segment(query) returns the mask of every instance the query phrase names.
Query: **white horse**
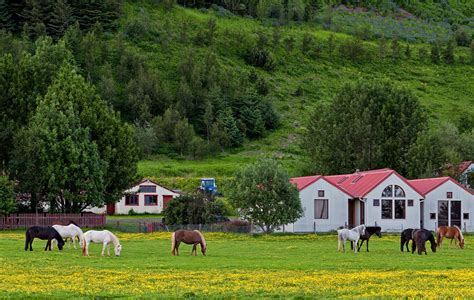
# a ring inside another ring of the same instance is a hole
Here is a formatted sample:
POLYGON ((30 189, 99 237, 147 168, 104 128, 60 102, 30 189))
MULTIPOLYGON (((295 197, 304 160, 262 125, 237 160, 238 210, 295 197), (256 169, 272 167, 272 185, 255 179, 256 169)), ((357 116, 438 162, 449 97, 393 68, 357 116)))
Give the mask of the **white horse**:
POLYGON ((342 244, 343 252, 345 252, 345 248, 346 240, 352 241, 353 245, 354 253, 358 252, 357 251, 357 245, 360 238, 360 236, 365 234, 365 228, 366 228, 364 224, 363 224, 351 229, 343 229, 337 230, 338 236, 338 251, 340 251, 341 246, 341 242, 342 244))
POLYGON ((114 251, 116 256, 120 256, 121 251, 122 247, 121 246, 118 238, 111 232, 107 230, 100 231, 90 230, 85 233, 83 242, 82 247, 84 257, 89 255, 88 249, 91 242, 96 243, 102 243, 103 245, 102 251, 101 255, 104 256, 104 252, 107 247, 107 253, 110 257, 110 244, 113 243, 114 247, 114 251))
MULTIPOLYGON (((74 249, 76 249, 76 246, 75 241, 76 237, 79 238, 80 245, 82 245, 82 240, 83 242, 84 236, 83 231, 75 224, 71 222, 72 223, 66 226, 60 225, 53 225, 52 227, 60 234, 63 239, 70 238, 73 245, 74 249)), ((58 242, 55 239, 54 242, 58 242)))

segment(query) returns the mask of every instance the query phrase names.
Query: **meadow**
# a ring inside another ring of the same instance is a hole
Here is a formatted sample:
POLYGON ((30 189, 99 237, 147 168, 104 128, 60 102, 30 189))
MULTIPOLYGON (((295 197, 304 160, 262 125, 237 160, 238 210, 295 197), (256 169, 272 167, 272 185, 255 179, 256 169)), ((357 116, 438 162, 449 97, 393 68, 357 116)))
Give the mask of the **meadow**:
POLYGON ((170 233, 134 234, 118 234, 123 248, 121 257, 100 257, 100 245, 91 245, 89 257, 83 257, 79 249, 65 248, 61 253, 57 250, 50 252, 42 251, 46 241, 35 240, 32 252, 24 252, 24 232, 0 232, 0 297, 117 297, 194 297, 198 298, 238 296, 247 298, 266 297, 431 297, 474 298, 474 246, 474 236, 466 236, 466 249, 448 248, 446 243, 437 253, 429 252, 427 256, 400 252, 398 235, 385 235, 379 239, 375 237, 370 244, 370 252, 340 253, 336 251, 337 243, 335 235, 278 235, 254 236, 219 233, 207 233, 208 256, 190 257, 191 246, 181 245, 181 256, 172 257, 170 253, 170 233))

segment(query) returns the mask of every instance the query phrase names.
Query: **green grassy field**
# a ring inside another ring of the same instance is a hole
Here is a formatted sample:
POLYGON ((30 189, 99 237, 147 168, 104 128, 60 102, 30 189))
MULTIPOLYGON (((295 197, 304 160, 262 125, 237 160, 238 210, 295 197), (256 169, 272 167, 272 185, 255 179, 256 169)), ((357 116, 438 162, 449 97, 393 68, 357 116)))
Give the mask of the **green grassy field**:
POLYGON ((100 246, 92 244, 89 257, 82 257, 80 249, 48 252, 43 251, 45 241, 34 241, 34 252, 24 252, 23 232, 1 232, 0 237, 0 297, 44 297, 48 296, 65 297, 99 296, 108 297, 196 297, 200 298, 233 296, 250 298, 259 297, 417 297, 421 296, 438 297, 474 297, 474 246, 474 236, 467 236, 465 250, 444 247, 436 253, 429 252, 427 256, 400 252, 398 235, 390 235, 372 239, 370 252, 350 253, 337 253, 336 235, 289 235, 251 236, 216 233, 207 233, 208 255, 193 257, 189 255, 192 247, 185 245, 181 247, 181 257, 170 256, 170 233, 138 234, 119 234, 123 248, 121 257, 100 257, 100 246))

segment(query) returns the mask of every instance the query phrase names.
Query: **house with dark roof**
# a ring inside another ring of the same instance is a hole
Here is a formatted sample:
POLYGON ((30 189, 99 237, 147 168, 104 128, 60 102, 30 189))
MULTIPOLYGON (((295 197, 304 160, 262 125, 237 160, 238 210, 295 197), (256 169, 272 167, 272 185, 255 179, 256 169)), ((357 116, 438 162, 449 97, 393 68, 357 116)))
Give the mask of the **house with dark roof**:
POLYGON ((440 177, 436 178, 431 178, 412 180, 408 181, 423 195, 424 200, 422 204, 421 211, 424 229, 434 230, 439 226, 452 226, 457 225, 465 231, 471 232, 474 231, 474 222, 473 218, 474 210, 474 195, 465 187, 455 180, 450 177, 440 177))
POLYGON ((329 176, 313 176, 292 178, 291 181, 299 191, 304 212, 304 216, 293 224, 286 225, 288 229, 296 232, 325 231, 334 230, 341 226, 352 227, 362 224, 369 226, 381 226, 384 231, 401 231, 407 228, 417 228, 421 227, 420 206, 424 198, 417 189, 407 180, 395 171, 390 169, 381 169, 354 173, 329 176))

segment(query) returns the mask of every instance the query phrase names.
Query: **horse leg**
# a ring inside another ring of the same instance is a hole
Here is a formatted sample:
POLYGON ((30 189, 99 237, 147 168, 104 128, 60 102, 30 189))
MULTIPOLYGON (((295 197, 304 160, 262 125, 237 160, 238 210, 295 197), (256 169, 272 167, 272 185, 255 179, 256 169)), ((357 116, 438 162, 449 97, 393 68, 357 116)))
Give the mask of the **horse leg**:
POLYGON ((412 241, 412 255, 414 253, 416 249, 416 245, 415 241, 412 241))
POLYGON ((107 253, 109 257, 110 255, 110 244, 108 244, 107 247, 107 253))
POLYGON ((107 245, 107 243, 105 242, 103 242, 103 248, 102 249, 101 256, 104 256, 105 249, 107 245))
POLYGON ((30 239, 27 233, 25 240, 25 251, 27 251, 28 250, 29 242, 30 239))
POLYGON ((341 244, 341 239, 338 235, 338 246, 337 251, 340 252, 341 244))
POLYGON ((70 239, 72 240, 73 248, 76 249, 76 245, 75 241, 76 237, 74 236, 70 239))
POLYGON ((346 240, 344 239, 342 239, 342 243, 343 253, 345 253, 345 248, 346 240))
POLYGON ((192 252, 191 253, 191 257, 196 251, 196 244, 193 244, 192 252))
POLYGON ((34 238, 33 236, 30 240, 30 244, 29 245, 30 251, 33 251, 32 247, 32 243, 33 243, 34 238))
POLYGON ((448 244, 448 249, 450 249, 451 245, 452 245, 453 239, 451 239, 449 245, 448 244))
POLYGON ((369 240, 371 239, 367 239, 366 242, 366 251, 369 252, 369 240))
POLYGON ((180 242, 176 242, 176 246, 175 247, 176 251, 176 255, 179 256, 179 248, 180 242))

